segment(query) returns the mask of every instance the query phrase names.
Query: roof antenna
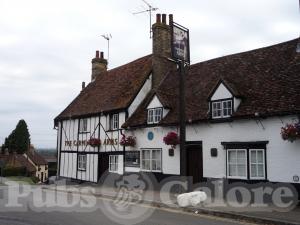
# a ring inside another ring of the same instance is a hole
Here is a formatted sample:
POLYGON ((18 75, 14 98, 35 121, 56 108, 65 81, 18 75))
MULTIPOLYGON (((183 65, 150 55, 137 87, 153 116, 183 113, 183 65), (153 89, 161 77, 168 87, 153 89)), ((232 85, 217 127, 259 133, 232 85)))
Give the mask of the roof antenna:
POLYGON ((158 8, 156 8, 150 5, 146 0, 142 0, 148 7, 148 9, 143 11, 135 12, 132 14, 134 15, 143 13, 148 12, 149 12, 150 28, 150 40, 152 37, 152 12, 158 10, 158 8))
POLYGON ((108 46, 108 57, 107 61, 109 62, 109 58, 110 44, 109 43, 111 38, 112 40, 112 35, 110 34, 104 34, 100 36, 104 37, 103 38, 107 40, 108 46))

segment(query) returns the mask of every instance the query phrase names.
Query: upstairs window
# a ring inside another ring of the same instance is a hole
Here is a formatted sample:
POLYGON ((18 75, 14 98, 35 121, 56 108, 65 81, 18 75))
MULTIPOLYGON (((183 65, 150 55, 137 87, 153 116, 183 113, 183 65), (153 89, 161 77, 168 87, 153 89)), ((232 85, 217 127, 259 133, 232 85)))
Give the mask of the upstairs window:
POLYGON ((148 118, 147 120, 148 124, 154 124, 159 123, 162 118, 163 109, 161 108, 155 108, 151 109, 148 109, 148 118))
POLYGON ((227 100, 229 99, 225 100, 213 101, 211 104, 212 118, 216 119, 217 118, 227 118, 231 116, 233 111, 233 106, 232 101, 231 99, 227 100))
POLYGON ((112 114, 110 118, 110 129, 113 130, 118 130, 119 128, 119 114, 112 114))
POLYGON ((79 129, 81 133, 84 132, 88 132, 88 119, 86 118, 82 119, 80 119, 80 129, 79 129))

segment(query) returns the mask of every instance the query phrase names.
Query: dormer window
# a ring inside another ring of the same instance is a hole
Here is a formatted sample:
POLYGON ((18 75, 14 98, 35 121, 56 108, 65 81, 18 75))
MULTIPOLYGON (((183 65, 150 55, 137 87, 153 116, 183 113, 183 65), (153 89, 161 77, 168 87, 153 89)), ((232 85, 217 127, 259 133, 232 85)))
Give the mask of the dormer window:
POLYGON ((160 107, 158 108, 156 108, 148 109, 148 114, 147 123, 150 124, 154 124, 159 123, 162 118, 163 113, 163 109, 160 107))
POLYGON ((211 103, 211 107, 212 117, 213 119, 222 118, 227 118, 231 116, 233 111, 233 103, 232 99, 223 99, 225 100, 220 100, 212 101, 211 103))

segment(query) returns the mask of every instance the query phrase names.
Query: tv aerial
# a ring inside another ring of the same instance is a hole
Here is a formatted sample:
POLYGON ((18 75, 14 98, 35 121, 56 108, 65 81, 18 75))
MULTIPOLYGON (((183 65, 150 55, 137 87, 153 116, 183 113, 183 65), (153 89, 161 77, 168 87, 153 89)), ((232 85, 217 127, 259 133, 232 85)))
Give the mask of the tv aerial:
POLYGON ((100 36, 104 37, 103 38, 107 40, 108 46, 108 54, 107 59, 109 62, 109 56, 110 44, 109 43, 111 38, 112 40, 112 35, 110 34, 104 34, 100 36))
POLYGON ((149 12, 147 13, 149 13, 150 27, 150 40, 152 37, 152 12, 158 10, 158 8, 154 7, 147 2, 146 0, 141 0, 147 5, 148 9, 146 10, 135 12, 132 14, 135 15, 145 13, 149 12))

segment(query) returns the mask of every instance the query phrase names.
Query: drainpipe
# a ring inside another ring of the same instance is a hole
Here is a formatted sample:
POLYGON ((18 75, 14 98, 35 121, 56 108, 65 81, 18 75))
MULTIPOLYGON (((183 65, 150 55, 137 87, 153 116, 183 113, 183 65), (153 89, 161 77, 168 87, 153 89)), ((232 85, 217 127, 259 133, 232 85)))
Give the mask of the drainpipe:
MULTIPOLYGON (((125 173, 125 145, 123 145, 123 176, 125 173)), ((123 133, 123 129, 121 129, 120 132, 123 138, 124 137, 125 139, 125 134, 123 133)))

